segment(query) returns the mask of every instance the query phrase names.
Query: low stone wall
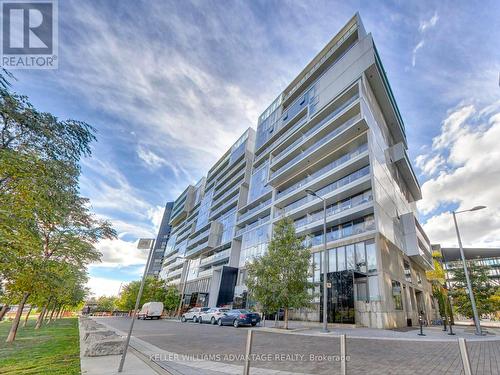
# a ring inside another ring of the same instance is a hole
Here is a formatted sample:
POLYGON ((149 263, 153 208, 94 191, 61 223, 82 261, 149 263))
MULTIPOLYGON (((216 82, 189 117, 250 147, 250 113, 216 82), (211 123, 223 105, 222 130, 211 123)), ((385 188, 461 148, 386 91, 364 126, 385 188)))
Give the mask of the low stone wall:
POLYGON ((81 342, 83 349, 84 356, 91 357, 111 355, 118 355, 123 353, 124 345, 124 338, 100 324, 89 318, 83 316, 79 318, 81 342))

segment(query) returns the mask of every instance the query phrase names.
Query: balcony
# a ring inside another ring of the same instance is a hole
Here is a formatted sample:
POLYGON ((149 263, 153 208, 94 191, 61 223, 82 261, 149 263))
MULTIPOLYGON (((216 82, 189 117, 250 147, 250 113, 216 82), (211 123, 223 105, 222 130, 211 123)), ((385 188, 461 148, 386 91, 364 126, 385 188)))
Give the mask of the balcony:
POLYGON ((360 115, 358 114, 341 125, 324 137, 321 138, 302 152, 272 172, 268 183, 272 186, 276 186, 285 181, 291 175, 299 171, 304 169, 318 161, 328 154, 330 150, 333 150, 346 143, 351 139, 367 130, 368 128, 366 122, 362 120, 360 115))
POLYGON ((247 210, 246 212, 240 215, 237 221, 239 223, 241 223, 258 213, 265 208, 270 206, 272 202, 272 198, 269 198, 262 202, 261 202, 256 206, 252 208, 247 210))
POLYGON ((311 135, 328 123, 347 108, 359 98, 359 94, 356 92, 353 96, 349 98, 344 102, 343 102, 336 108, 332 112, 327 115, 311 128, 307 130, 304 134, 287 146, 277 154, 272 157, 271 162, 275 164, 285 157, 290 151, 303 142, 308 139, 311 135))
POLYGON ((200 266, 204 266, 212 264, 218 262, 227 258, 230 256, 231 249, 227 249, 217 253, 205 258, 200 259, 200 266))
POLYGON ((346 164, 352 160, 368 150, 368 146, 366 143, 359 146, 350 152, 344 155, 316 171, 309 175, 305 178, 294 184, 282 190, 277 192, 276 199, 279 199, 295 191, 299 190, 303 190, 304 186, 315 179, 331 170, 335 169, 344 164, 346 164))
MULTIPOLYGON (((360 180, 364 177, 370 174, 370 166, 365 166, 355 172, 335 181, 316 191, 316 194, 323 197, 339 189, 352 183, 360 180)), ((288 214, 292 211, 308 204, 313 201, 317 201, 317 198, 309 195, 305 195, 304 197, 276 211, 275 217, 288 214)))
POLYGON ((401 173, 405 183, 408 188, 413 199, 409 201, 414 201, 422 199, 421 189, 417 178, 407 154, 404 144, 401 142, 389 148, 388 152, 390 159, 395 165, 401 173))
POLYGON ((215 200, 213 202, 211 208, 211 210, 215 210, 217 208, 227 200, 227 199, 237 195, 239 192, 240 186, 238 185, 231 189, 229 190, 225 193, 215 200))
MULTIPOLYGON (((349 237, 356 236, 375 231, 375 223, 372 216, 370 216, 363 218, 332 227, 327 229, 327 244, 333 242, 345 239, 349 237)), ((321 232, 307 237, 304 241, 304 245, 313 247, 318 246, 323 244, 324 233, 321 232)))
POLYGON ((259 219, 256 221, 248 225, 243 228, 239 229, 235 232, 235 237, 239 237, 240 236, 244 233, 250 230, 266 223, 270 221, 270 216, 267 216, 267 217, 259 219))
MULTIPOLYGON (((373 204, 372 206, 373 197, 370 190, 335 203, 326 207, 326 215, 327 221, 331 221, 347 215, 354 212, 361 216, 365 216, 373 211, 373 204), (346 215, 339 215, 340 213, 346 213, 346 215)), ((311 224, 315 223, 319 225, 323 223, 324 213, 322 208, 294 222, 297 234, 313 227, 311 224)))
POLYGON ((213 272, 213 270, 211 267, 210 269, 198 272, 198 278, 202 278, 212 276, 213 272))
POLYGON ((428 238, 413 212, 409 212, 400 216, 400 221, 402 225, 406 246, 405 253, 411 258, 427 270, 433 269, 434 267, 432 256, 432 248, 428 238))
POLYGON ((213 220, 210 224, 209 229, 199 234, 198 236, 191 240, 186 252, 185 257, 192 259, 200 254, 206 250, 213 249, 218 246, 220 241, 222 230, 222 224, 213 220))

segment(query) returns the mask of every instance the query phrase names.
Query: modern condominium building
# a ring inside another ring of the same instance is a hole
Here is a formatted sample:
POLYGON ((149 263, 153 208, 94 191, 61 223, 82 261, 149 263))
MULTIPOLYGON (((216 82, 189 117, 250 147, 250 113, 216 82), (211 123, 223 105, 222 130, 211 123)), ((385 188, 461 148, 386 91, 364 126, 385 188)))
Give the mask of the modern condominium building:
POLYGON ((196 186, 189 186, 175 202, 171 218, 172 234, 168 243, 161 275, 168 283, 178 284, 187 305, 251 307, 253 302, 246 293, 246 263, 265 253, 275 223, 284 216, 293 219, 298 235, 303 236, 312 253, 311 277, 316 286, 315 308, 293 312, 296 318, 320 321, 322 317, 322 278, 326 276, 330 284, 328 298, 328 322, 351 323, 370 327, 389 328, 416 324, 421 313, 430 318, 434 313, 431 289, 424 272, 432 267, 431 245, 416 217, 416 201, 421 199, 420 187, 408 157, 405 127, 371 35, 366 33, 357 13, 259 117, 256 133, 250 128, 196 186), (306 192, 307 188, 326 200, 328 264, 322 264, 323 238, 323 202, 306 192))
POLYGON ((166 247, 167 242, 170 236, 171 227, 169 223, 170 221, 170 217, 173 206, 173 202, 167 202, 165 207, 160 225, 154 247, 150 263, 149 264, 147 274, 149 276, 158 276, 161 270, 163 261, 163 257, 166 247))

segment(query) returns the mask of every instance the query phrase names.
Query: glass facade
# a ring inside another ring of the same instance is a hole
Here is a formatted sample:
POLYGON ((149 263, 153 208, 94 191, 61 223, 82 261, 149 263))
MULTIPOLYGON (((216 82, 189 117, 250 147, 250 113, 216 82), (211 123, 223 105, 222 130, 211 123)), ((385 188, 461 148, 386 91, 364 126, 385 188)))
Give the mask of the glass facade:
POLYGON ((197 231, 204 227, 208 222, 214 192, 213 188, 208 191, 205 194, 201 201, 196 224, 196 231, 197 231))
POLYGON ((249 261, 256 257, 262 256, 266 252, 269 240, 269 231, 270 227, 269 224, 265 224, 243 234, 242 239, 241 250, 240 257, 239 266, 242 267, 249 261))
POLYGON ((270 162, 266 161, 254 171, 251 177, 249 194, 248 197, 249 204, 259 197, 268 192, 272 189, 267 183, 269 168, 269 163, 270 162))
POLYGON ((222 229, 221 238, 218 244, 224 244, 231 241, 234 235, 234 230, 236 219, 236 212, 238 211, 234 208, 217 219, 222 225, 222 229))

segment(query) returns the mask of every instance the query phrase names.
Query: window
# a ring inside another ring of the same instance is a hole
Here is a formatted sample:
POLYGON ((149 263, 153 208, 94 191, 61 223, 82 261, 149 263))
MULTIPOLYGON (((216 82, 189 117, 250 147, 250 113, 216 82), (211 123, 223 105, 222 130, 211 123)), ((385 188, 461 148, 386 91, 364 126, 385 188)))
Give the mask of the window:
POLYGON ((360 242, 360 243, 355 244, 356 265, 356 270, 360 272, 366 273, 367 271, 366 258, 365 250, 365 246, 364 242, 360 242))
POLYGON ((354 270, 355 268, 355 256, 354 245, 349 245, 345 247, 346 251, 346 257, 347 269, 350 270, 354 270))
POLYGON ((329 257, 328 262, 329 260, 329 266, 328 271, 331 272, 336 272, 337 268, 337 266, 336 249, 330 249, 329 252, 329 257))
POLYGON ((419 272, 416 273, 417 279, 417 283, 418 285, 422 285, 422 280, 421 276, 419 272))
POLYGON ((393 279, 392 284, 392 295, 394 304, 394 308, 397 310, 403 310, 402 300, 401 291, 401 285, 399 281, 394 281, 393 279))
POLYGON ((321 258, 322 252, 317 252, 313 254, 313 281, 316 282, 320 282, 321 261, 321 258))
POLYGON ((404 260, 404 271, 405 279, 406 281, 411 283, 412 282, 411 271, 410 265, 408 261, 406 260, 404 260))
POLYGON ((346 264, 345 251, 345 247, 342 246, 342 247, 337 248, 337 261, 338 271, 342 271, 346 270, 346 264))
POLYGON ((378 271, 377 270, 377 262, 376 249, 374 241, 370 241, 366 241, 365 243, 366 249, 366 254, 367 270, 369 273, 378 271))

